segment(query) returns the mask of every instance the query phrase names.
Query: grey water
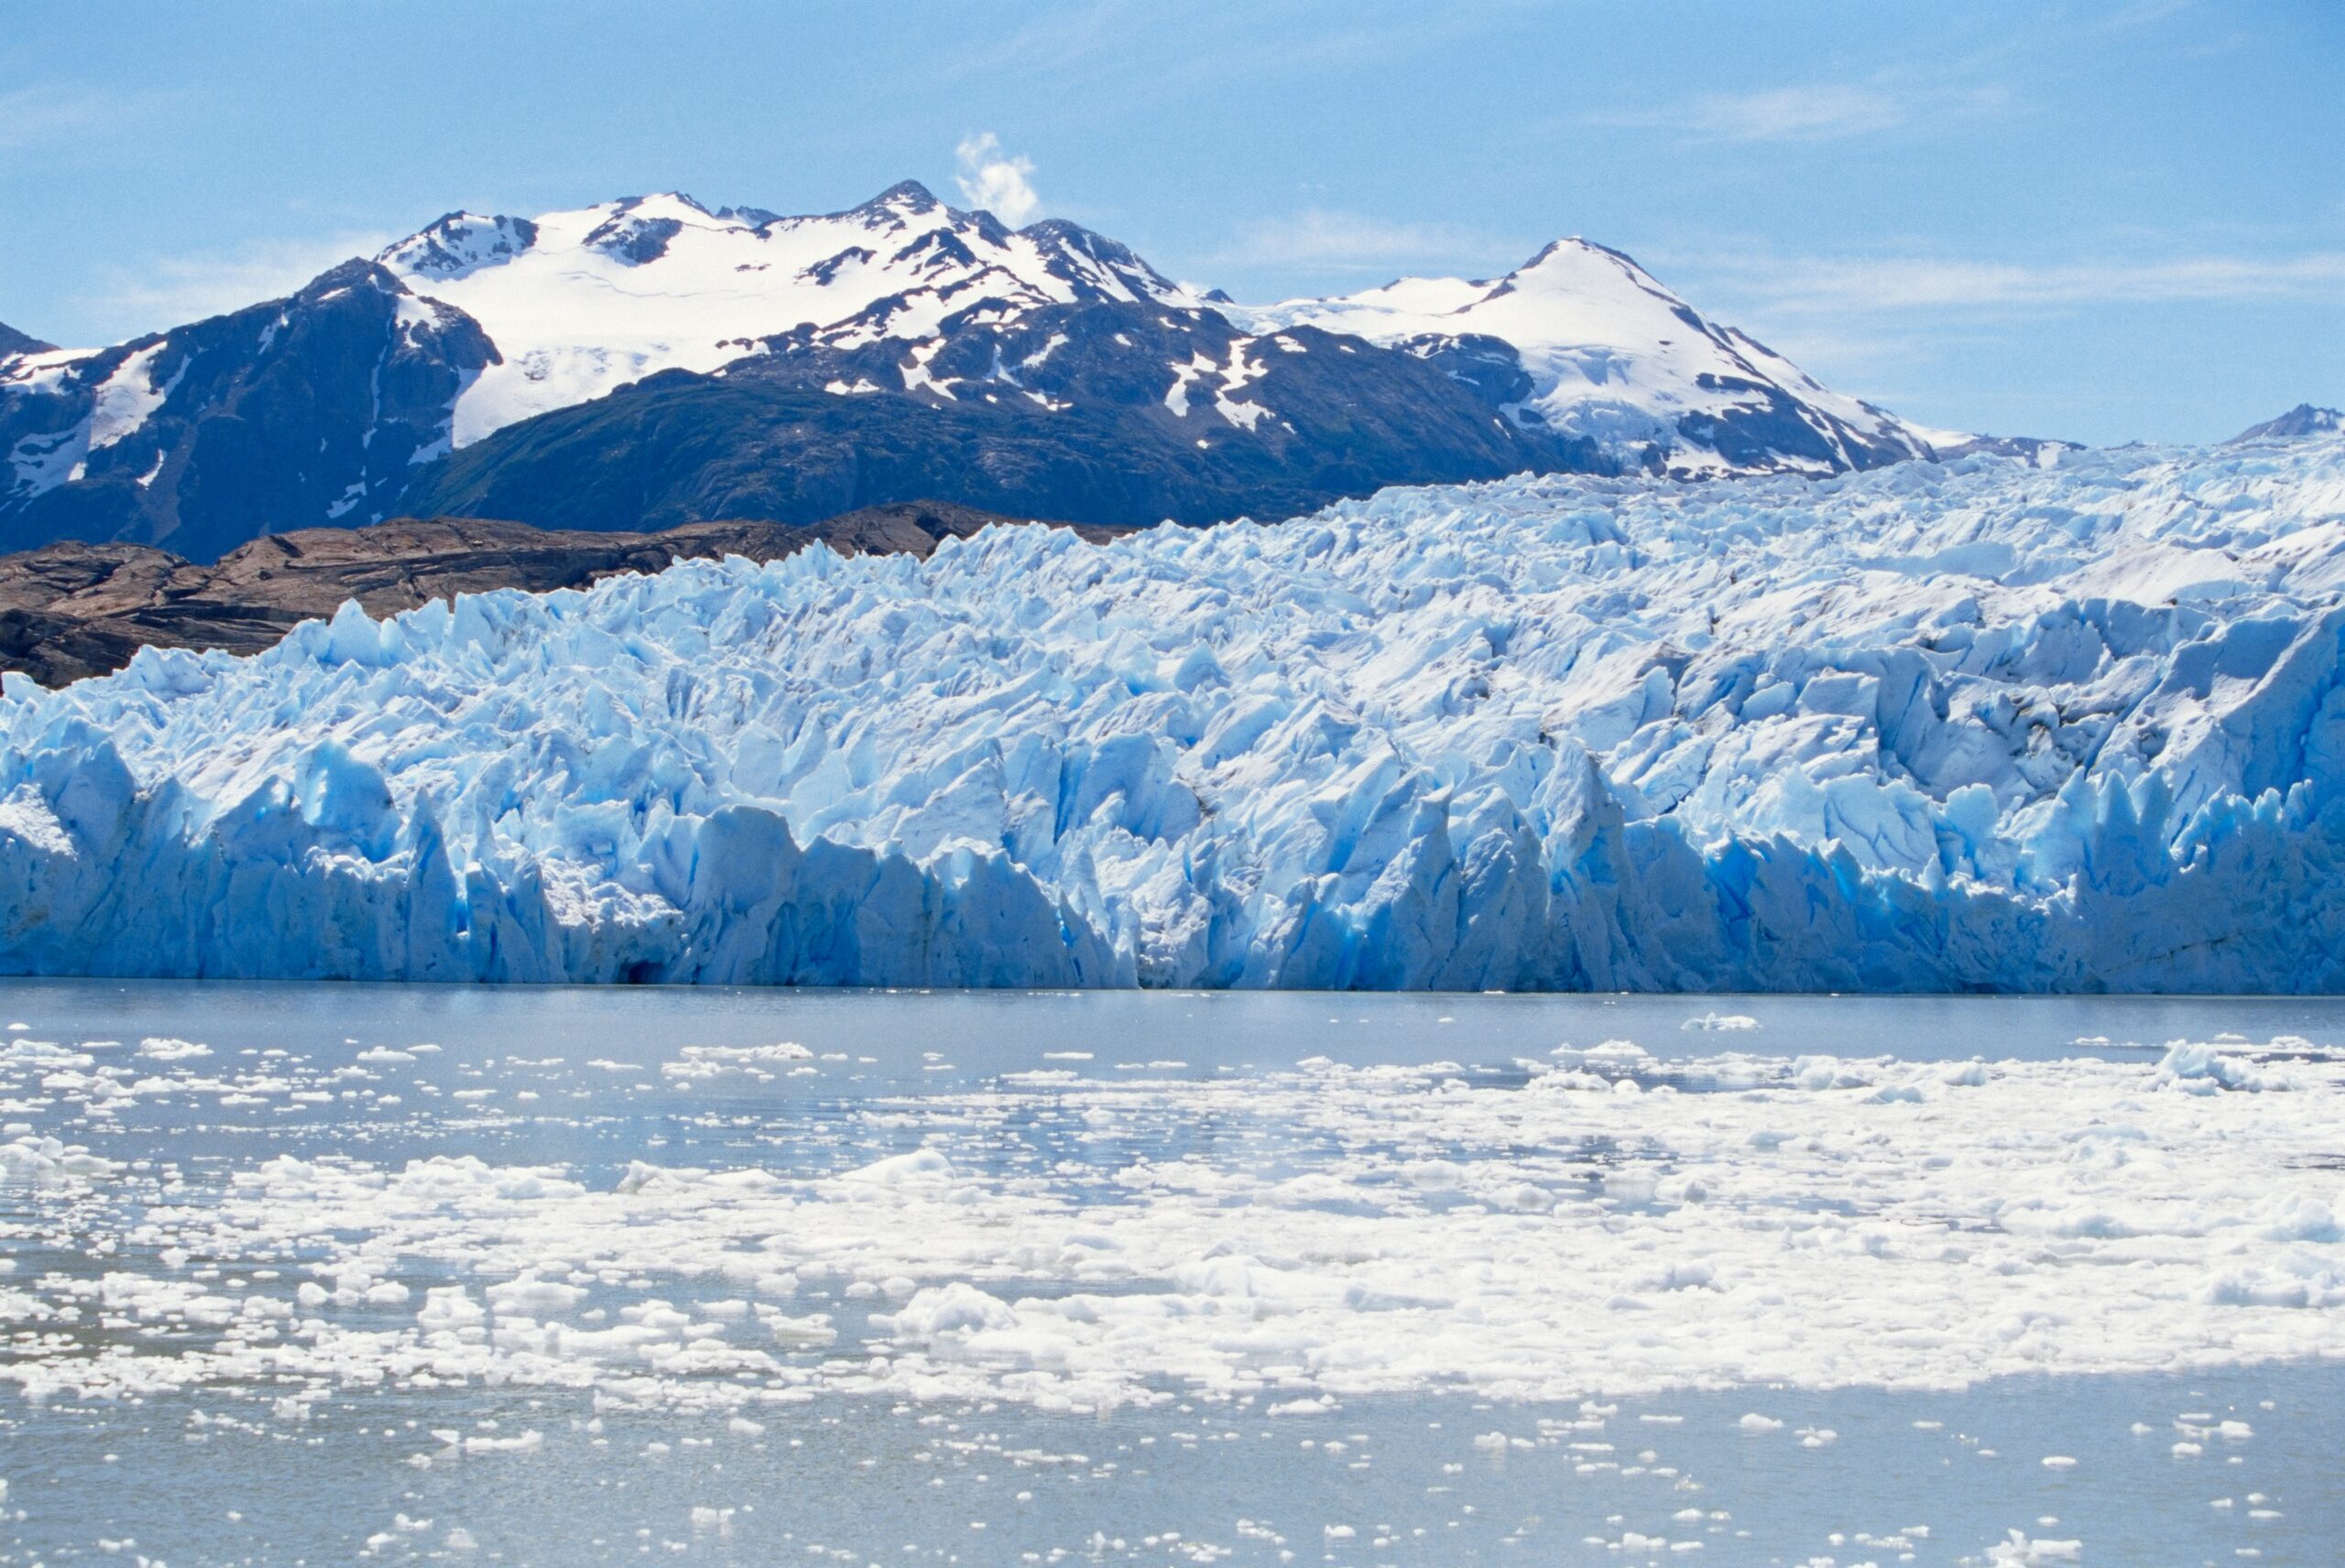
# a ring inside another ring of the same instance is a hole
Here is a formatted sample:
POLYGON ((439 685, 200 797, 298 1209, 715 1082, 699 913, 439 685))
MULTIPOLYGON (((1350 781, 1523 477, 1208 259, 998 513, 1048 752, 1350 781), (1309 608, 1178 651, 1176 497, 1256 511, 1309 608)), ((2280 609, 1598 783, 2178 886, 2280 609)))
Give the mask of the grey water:
MULTIPOLYGON (((2345 1563, 2345 1364, 2287 1362, 2166 1374, 1997 1379, 1963 1390, 1729 1388, 1544 1406, 1434 1393, 1347 1399, 1328 1412, 1282 1417, 1167 1388, 1161 1402, 1076 1416, 998 1400, 832 1398, 766 1414, 754 1432, 716 1414, 624 1409, 583 1388, 346 1386, 286 1417, 274 1386, 185 1388, 104 1399, 25 1399, 7 1367, 58 1351, 87 1325, 7 1322, 10 1284, 111 1265, 73 1252, 99 1192, 0 1178, 0 1563, 287 1564, 394 1562, 969 1564, 1057 1563, 1918 1564, 2345 1563), (433 1432, 542 1432, 541 1447, 416 1461, 433 1432), (2235 1420, 2253 1436, 2170 1452, 2181 1415, 2205 1426, 2235 1420), (1781 1438, 1758 1442, 1741 1418, 1761 1410, 1781 1438)), ((16 981, 0 983, 0 1023, 18 1037, 72 1042, 169 1036, 208 1045, 211 1063, 289 1063, 322 1084, 363 1050, 440 1046, 400 1067, 409 1092, 379 1105, 322 1088, 301 1101, 235 1108, 172 1096, 93 1108, 25 1073, 5 1087, 8 1137, 56 1138, 139 1172, 173 1170, 175 1203, 279 1155, 389 1163, 434 1154, 562 1167, 604 1190, 630 1163, 830 1171, 904 1148, 872 1105, 947 1105, 1010 1075, 1051 1069, 1238 1082, 1322 1056, 1352 1065, 1445 1062, 1500 1080, 1559 1045, 1635 1040, 1661 1066, 1740 1051, 1934 1061, 2141 1055, 2175 1038, 2300 1036, 2319 1047, 2345 1045, 2345 1003, 2290 998, 1917 998, 799 992, 16 981), (678 1098, 659 1073, 682 1046, 758 1046, 800 1041, 816 1070, 678 1098), (1711 1015, 1751 1018, 1751 1029, 1689 1028, 1711 1015)))

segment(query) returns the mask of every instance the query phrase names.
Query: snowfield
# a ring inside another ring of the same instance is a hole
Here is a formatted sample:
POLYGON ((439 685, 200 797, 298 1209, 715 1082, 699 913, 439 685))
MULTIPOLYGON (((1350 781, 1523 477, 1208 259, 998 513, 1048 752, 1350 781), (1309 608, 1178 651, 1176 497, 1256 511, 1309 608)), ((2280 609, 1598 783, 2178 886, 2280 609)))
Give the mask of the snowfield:
POLYGON ((576 593, 473 596, 375 624, 352 605, 256 659, 147 650, 123 674, 47 693, 10 675, 0 705, 0 967, 12 972, 530 980, 1521 988, 2336 990, 2345 987, 2344 438, 2319 435, 2208 449, 2064 453, 2053 467, 1982 455, 1829 478, 1703 483, 1558 477, 1385 494, 1285 525, 1159 530, 1100 548, 1043 528, 998 530, 910 558, 694 563, 576 593))

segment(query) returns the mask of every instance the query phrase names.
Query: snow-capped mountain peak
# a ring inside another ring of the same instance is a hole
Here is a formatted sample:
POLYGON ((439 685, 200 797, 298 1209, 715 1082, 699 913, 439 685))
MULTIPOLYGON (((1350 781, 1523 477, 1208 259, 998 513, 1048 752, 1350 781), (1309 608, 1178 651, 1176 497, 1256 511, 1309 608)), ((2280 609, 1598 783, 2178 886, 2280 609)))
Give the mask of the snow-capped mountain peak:
POLYGON ((2236 444, 2263 440, 2295 440, 2345 431, 2345 411, 2301 403, 2277 418, 2256 424, 2234 436, 2228 444, 2236 444))
POLYGON ((1930 452, 1928 445, 1884 411, 1827 389, 1783 358, 1740 332, 1710 322, 1625 254, 1576 236, 1553 241, 1521 267, 1494 280, 1408 277, 1351 296, 1290 300, 1244 312, 1259 326, 1308 323, 1432 353, 1467 336, 1496 339, 1514 348, 1530 380, 1529 393, 1508 411, 1518 419, 1624 450, 1642 449, 1674 473, 1691 474, 1754 467, 1824 472, 1930 452))
POLYGON ((485 266, 495 265, 528 250, 537 240, 537 227, 529 220, 461 212, 447 213, 428 227, 387 249, 376 259, 383 266, 404 276, 444 279, 464 276, 485 266))
POLYGON ((410 291, 387 267, 354 258, 326 271, 291 295, 106 348, 0 355, 0 539, 20 548, 61 537, 163 542, 191 556, 213 556, 265 530, 316 523, 354 526, 380 519, 417 470, 445 453, 449 410, 478 371, 496 362, 496 349, 464 312, 410 291), (222 410, 234 410, 234 434, 220 445, 222 410))
POLYGON ((454 306, 481 322, 504 356, 466 390, 454 413, 453 440, 459 448, 530 415, 581 402, 663 369, 710 373, 750 352, 758 342, 802 327, 880 321, 883 336, 932 333, 941 317, 990 299, 1008 310, 1105 299, 1192 304, 1187 294, 1119 244, 1058 219, 1011 231, 989 212, 952 209, 916 181, 903 181, 853 209, 795 218, 747 208, 709 209, 682 193, 657 193, 529 218, 455 212, 387 249, 376 259, 417 294, 454 306), (929 307, 874 310, 920 296, 929 307))
POLYGON ((904 180, 848 212, 852 213, 873 213, 894 211, 919 215, 943 210, 943 204, 918 180, 904 180))

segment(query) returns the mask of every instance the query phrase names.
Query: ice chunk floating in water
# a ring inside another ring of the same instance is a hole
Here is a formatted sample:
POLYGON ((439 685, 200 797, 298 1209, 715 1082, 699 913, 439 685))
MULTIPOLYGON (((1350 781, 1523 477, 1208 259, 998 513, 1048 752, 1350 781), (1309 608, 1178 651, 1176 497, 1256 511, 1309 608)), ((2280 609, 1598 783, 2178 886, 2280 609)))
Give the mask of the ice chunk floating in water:
POLYGON ((2070 456, 2048 469, 1987 456, 1838 477, 1699 485, 1562 477, 1393 493, 1283 526, 1166 529, 1096 549, 1053 529, 1002 530, 910 558, 694 563, 573 593, 474 595, 376 624, 351 606, 253 659, 149 650, 121 675, 46 693, 10 678, 0 711, 0 969, 38 973, 901 984, 1638 988, 2336 990, 2345 985, 2344 440, 2318 438, 2070 456))

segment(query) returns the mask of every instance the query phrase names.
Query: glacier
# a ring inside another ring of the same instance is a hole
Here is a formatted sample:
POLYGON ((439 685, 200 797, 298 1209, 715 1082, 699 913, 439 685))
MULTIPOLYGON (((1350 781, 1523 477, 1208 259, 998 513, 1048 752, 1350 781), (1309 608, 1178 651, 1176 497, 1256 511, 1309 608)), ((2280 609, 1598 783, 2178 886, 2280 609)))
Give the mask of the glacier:
POLYGON ((0 687, 0 973, 891 985, 1777 990, 2340 991, 2345 964, 2345 438, 2318 434, 2201 448, 1969 456, 1816 479, 1536 478, 1385 493, 1282 525, 1158 529, 1096 547, 1054 528, 1001 528, 911 557, 694 562, 576 592, 468 595, 376 622, 353 604, 252 658, 148 648, 120 674, 48 691, 13 674, 0 687))

